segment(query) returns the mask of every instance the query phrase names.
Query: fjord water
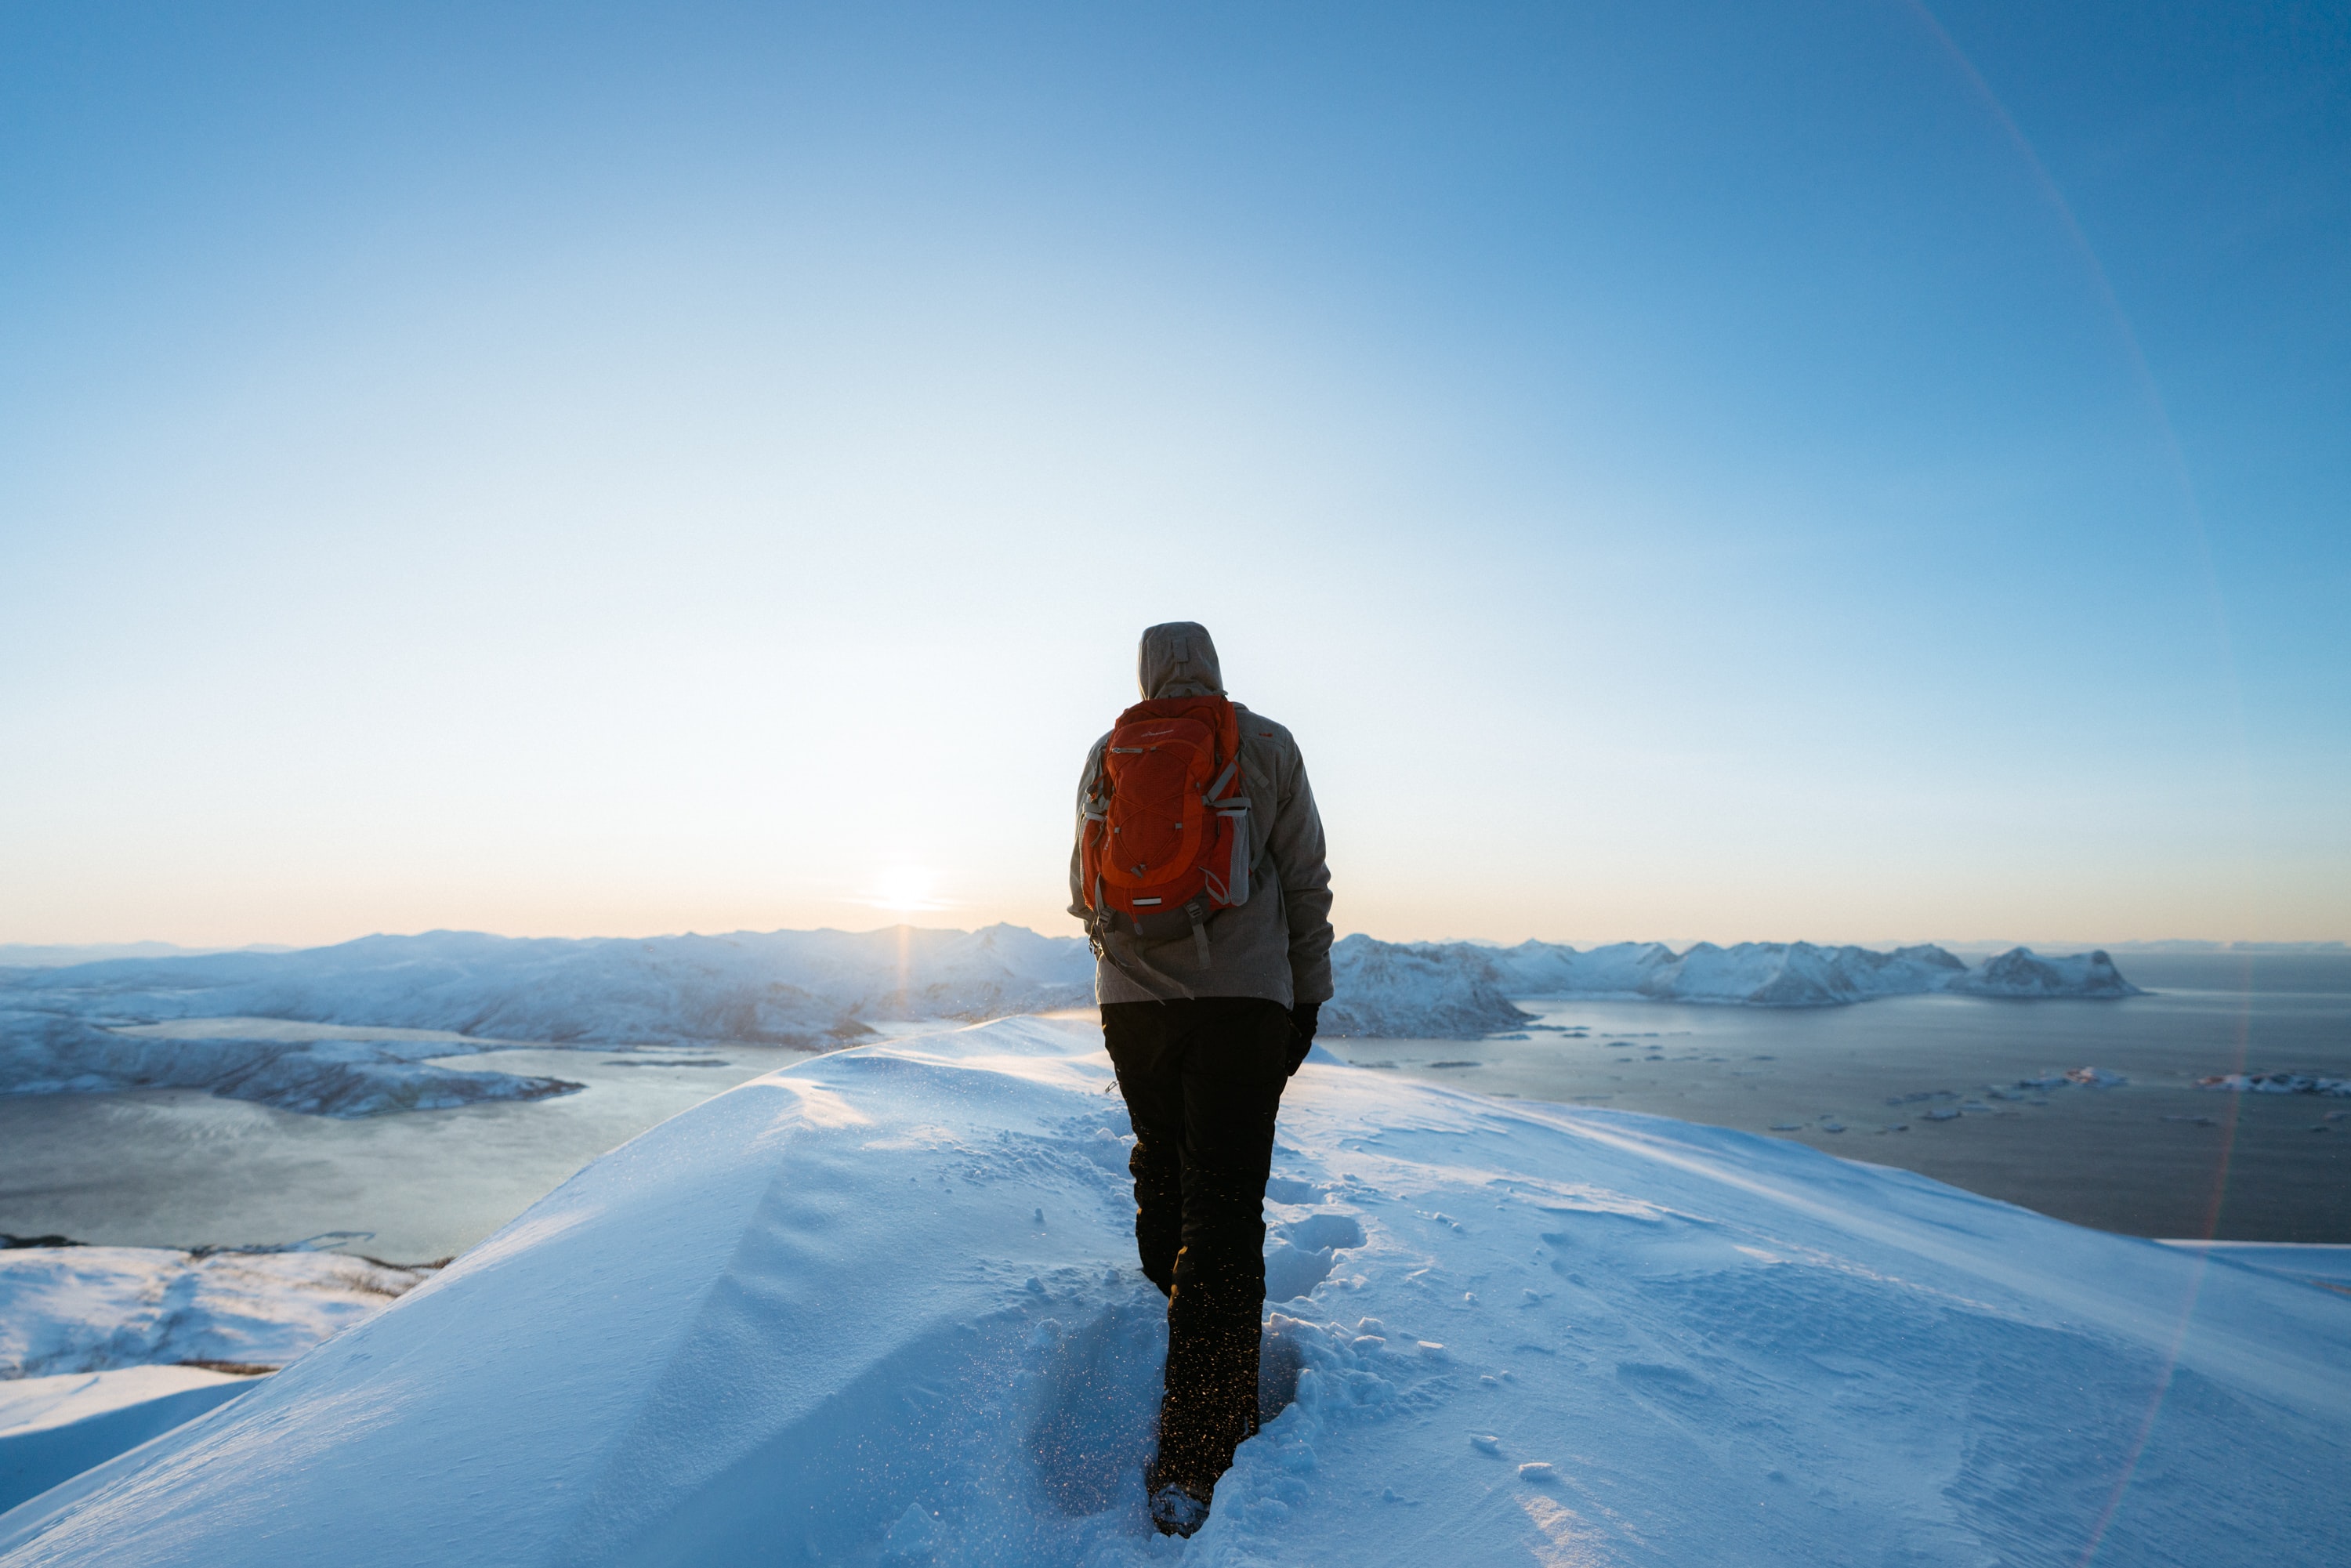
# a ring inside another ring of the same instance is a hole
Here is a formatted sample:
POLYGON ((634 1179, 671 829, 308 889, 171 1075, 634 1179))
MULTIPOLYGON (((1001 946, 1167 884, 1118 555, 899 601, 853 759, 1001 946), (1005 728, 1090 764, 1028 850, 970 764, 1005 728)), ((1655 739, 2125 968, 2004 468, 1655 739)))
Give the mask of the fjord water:
MULTIPOLYGON (((1906 1168, 2075 1222, 2137 1235, 2351 1243, 2351 1100, 2199 1091, 2197 1077, 2250 1070, 2351 1077, 2351 956, 2124 956, 2124 972, 2154 994, 2116 1001, 2011 1001, 1932 995, 1801 1010, 1570 999, 1525 1003, 1551 1029, 1483 1040, 1328 1040, 1345 1060, 1490 1093, 1608 1105, 1795 1138, 1833 1153, 1906 1168), (1986 1087, 2086 1065, 2123 1075, 2126 1085, 1985 1095, 1986 1087)), ((445 1257, 474 1244, 604 1151, 711 1095, 804 1057, 793 1050, 738 1045, 632 1051, 527 1045, 450 1059, 451 1066, 548 1075, 587 1085, 561 1098, 343 1120, 305 1115, 180 1089, 99 1095, 0 1095, 0 1232, 143 1246, 286 1244, 335 1230, 370 1233, 347 1248, 402 1262, 445 1257)), ((242 1023, 239 1033, 264 1027, 366 1037, 371 1030, 242 1023)))
MULTIPOLYGON (((806 1052, 770 1046, 728 1048, 620 1051, 528 1046, 449 1059, 451 1067, 547 1075, 586 1085, 582 1092, 535 1102, 503 1102, 346 1120, 304 1114, 178 1088, 108 1094, 0 1095, 0 1234, 61 1234, 89 1243, 161 1247, 285 1245, 335 1231, 359 1232, 342 1249, 405 1263, 448 1257, 481 1239, 601 1154, 662 1121, 740 1082, 806 1059, 806 1052)), ((305 1032, 366 1036, 370 1030, 313 1029, 305 1032)))
POLYGON ((2351 954, 2125 954, 2123 972, 2150 995, 2113 1000, 2007 1000, 1939 995, 1886 998, 1847 1007, 1782 1009, 1571 998, 1521 1001, 1539 1019, 1524 1037, 1478 1040, 1342 1040, 1330 1043, 1345 1060, 1492 1093, 1611 1106, 1795 1138, 1834 1154, 1902 1167, 2083 1225, 2143 1236, 2351 1243, 2351 1098, 2200 1091, 2198 1078, 2252 1071, 2351 1078, 2351 954), (2015 1090, 2019 1081, 2088 1066, 2122 1075, 2121 1086, 2015 1090))

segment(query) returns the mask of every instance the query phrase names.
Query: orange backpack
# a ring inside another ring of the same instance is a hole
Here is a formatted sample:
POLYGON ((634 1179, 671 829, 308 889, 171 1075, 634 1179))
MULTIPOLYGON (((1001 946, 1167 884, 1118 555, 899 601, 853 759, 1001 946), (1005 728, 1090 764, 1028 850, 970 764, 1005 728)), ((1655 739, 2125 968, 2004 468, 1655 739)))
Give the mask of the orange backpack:
POLYGON ((1203 966, 1210 956, 1205 924, 1215 912, 1248 902, 1252 849, 1248 799, 1239 792, 1239 732, 1236 709, 1222 695, 1144 700, 1121 713, 1082 799, 1081 873, 1088 926, 1097 941, 1130 931, 1147 942, 1164 941, 1190 931, 1203 966))

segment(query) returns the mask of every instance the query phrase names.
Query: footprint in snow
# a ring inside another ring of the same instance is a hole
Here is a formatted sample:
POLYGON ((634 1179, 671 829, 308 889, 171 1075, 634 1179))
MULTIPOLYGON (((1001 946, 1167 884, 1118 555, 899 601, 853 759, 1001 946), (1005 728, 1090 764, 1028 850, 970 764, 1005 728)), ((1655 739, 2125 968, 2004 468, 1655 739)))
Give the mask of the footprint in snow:
POLYGON ((1098 1513, 1114 1505, 1128 1477, 1140 1473, 1155 1422, 1165 1343, 1164 1316, 1138 1294, 1138 1299, 1116 1303, 1060 1336, 1041 1374, 1042 1397, 1028 1435, 1028 1448, 1048 1495, 1062 1512, 1078 1517, 1098 1513))

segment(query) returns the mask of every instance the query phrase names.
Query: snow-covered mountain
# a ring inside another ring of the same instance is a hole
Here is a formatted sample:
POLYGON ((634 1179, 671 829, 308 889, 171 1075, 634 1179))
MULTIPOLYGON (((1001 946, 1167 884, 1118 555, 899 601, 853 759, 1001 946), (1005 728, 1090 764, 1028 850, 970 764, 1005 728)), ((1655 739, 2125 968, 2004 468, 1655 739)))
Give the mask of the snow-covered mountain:
POLYGON ((2341 1295, 2226 1259, 2075 1228, 1912 1176, 1774 1140, 1609 1110, 1508 1102, 1335 1066, 1308 1065, 1286 1092, 1270 1207, 1267 1424, 1217 1489, 1208 1525, 1187 1544, 1152 1532, 1139 1488, 1163 1356, 1163 1304, 1134 1268, 1123 1120, 1095 1031, 1077 1022, 1016 1019, 816 1058, 717 1097, 605 1156, 432 1281, 225 1404, 0 1516, 0 1563, 212 1565, 832 1563, 969 1568, 1138 1568, 1154 1563, 1634 1564, 2320 1563, 2350 1539, 2351 1401, 2351 1306, 2341 1295))
POLYGON ((1531 1016, 1512 1005, 1513 998, 1590 996, 1771 1007, 1815 1007, 1938 991, 2010 998, 2109 998, 2137 995, 2105 952, 2048 959, 2019 947, 1970 971, 1962 960, 1934 946, 1909 946, 1886 953, 1847 946, 1830 949, 1805 943, 1697 944, 1677 956, 1661 944, 1617 944, 1587 950, 1533 941, 1501 949, 1472 944, 1390 944, 1357 933, 1333 946, 1335 997, 1323 1012, 1324 1025, 1333 1035, 1468 1039, 1524 1021, 1531 1016))
POLYGON ((1952 978, 1944 988, 1970 995, 2024 998, 2072 997, 2111 998, 2141 994, 2124 978, 2109 956, 2103 949, 2085 955, 2044 957, 2021 946, 1988 959, 1980 968, 1952 978))
POLYGON ((200 956, 222 952, 284 952, 293 950, 285 945, 256 944, 235 947, 188 946, 159 940, 113 944, 51 945, 0 943, 0 970, 49 968, 119 958, 151 958, 200 956))
POLYGON ((1474 1039, 1525 1021, 1531 1018, 1509 999, 1520 993, 1495 951, 1468 944, 1389 944, 1358 934, 1341 939, 1332 949, 1334 997, 1322 1008, 1320 1028, 1324 1033, 1343 1037, 1474 1039))
POLYGON ((864 1035, 866 1018, 980 1018, 1084 1003, 1091 999, 1092 962, 1082 943, 1000 924, 972 933, 905 928, 852 933, 830 930, 611 939, 528 939, 455 932, 371 936, 336 946, 281 954, 238 953, 162 960, 125 959, 29 972, 0 988, 0 1006, 47 1008, 100 1021, 248 1017, 444 1030, 481 1038, 603 1045, 738 1040, 820 1048, 864 1035))

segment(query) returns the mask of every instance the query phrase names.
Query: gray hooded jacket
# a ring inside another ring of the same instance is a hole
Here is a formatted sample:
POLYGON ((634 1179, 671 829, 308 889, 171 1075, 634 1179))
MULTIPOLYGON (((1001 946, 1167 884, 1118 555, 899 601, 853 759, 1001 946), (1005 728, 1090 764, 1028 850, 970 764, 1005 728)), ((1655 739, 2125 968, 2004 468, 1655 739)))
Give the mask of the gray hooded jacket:
MULTIPOLYGON (((1140 961, 1139 972, 1130 973, 1114 950, 1097 958, 1096 997, 1102 1003, 1154 1000, 1183 996, 1261 998, 1285 1006, 1330 999, 1331 901, 1323 831, 1299 747, 1285 727, 1235 703, 1239 721, 1241 768, 1253 808, 1249 817, 1253 852, 1249 902, 1214 915, 1206 927, 1210 958, 1203 967, 1191 936, 1149 944, 1122 943, 1127 955, 1140 961)), ((1207 630, 1195 622, 1172 622, 1151 627, 1142 636, 1138 662, 1139 685, 1145 699, 1223 693, 1218 659, 1207 630)), ((1079 848, 1073 844, 1070 875, 1072 915, 1086 915, 1079 848)), ((1081 801, 1102 762, 1107 734, 1090 749, 1078 789, 1081 801)), ((1081 808, 1076 825, 1081 841, 1085 824, 1081 808)))

